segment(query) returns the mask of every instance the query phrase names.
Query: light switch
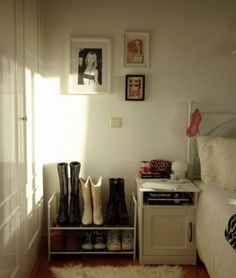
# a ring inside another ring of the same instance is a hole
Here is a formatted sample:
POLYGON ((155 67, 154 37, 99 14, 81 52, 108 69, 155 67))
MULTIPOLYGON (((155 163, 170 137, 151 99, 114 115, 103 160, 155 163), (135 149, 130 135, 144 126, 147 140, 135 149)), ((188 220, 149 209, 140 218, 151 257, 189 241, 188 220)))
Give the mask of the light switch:
POLYGON ((110 120, 110 127, 113 128, 120 128, 122 124, 122 122, 120 117, 111 117, 110 120))

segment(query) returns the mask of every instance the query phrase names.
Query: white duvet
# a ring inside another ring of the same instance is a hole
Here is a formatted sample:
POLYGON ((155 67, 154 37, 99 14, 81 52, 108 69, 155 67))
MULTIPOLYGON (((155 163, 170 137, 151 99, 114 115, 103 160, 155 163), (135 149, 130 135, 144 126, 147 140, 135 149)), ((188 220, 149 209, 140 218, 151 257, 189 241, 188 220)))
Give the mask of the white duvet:
POLYGON ((204 263, 211 278, 232 278, 236 277, 236 250, 229 244, 225 238, 224 233, 226 227, 229 219, 233 214, 236 214, 236 192, 228 192, 214 185, 198 184, 201 190, 199 197, 197 208, 196 231, 196 241, 198 253, 200 258, 204 263))

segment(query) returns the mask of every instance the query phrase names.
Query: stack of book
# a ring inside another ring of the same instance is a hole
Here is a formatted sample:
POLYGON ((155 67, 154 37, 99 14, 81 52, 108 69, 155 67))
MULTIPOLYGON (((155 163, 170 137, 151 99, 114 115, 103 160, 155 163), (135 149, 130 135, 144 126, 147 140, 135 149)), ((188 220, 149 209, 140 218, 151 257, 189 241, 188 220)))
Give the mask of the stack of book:
POLYGON ((141 171, 140 172, 139 170, 138 175, 141 179, 168 179, 169 177, 168 175, 164 174, 161 172, 154 172, 156 173, 149 172, 145 173, 141 171))

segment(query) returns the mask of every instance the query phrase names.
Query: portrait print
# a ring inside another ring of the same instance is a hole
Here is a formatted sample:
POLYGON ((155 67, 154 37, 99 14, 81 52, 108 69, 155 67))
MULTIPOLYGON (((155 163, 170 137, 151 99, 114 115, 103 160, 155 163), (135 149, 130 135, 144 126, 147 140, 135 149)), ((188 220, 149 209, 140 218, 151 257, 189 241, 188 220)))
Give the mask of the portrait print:
POLYGON ((144 41, 141 39, 132 39, 127 41, 127 62, 130 63, 138 64, 143 63, 144 58, 144 54, 143 49, 144 41))
POLYGON ((95 85, 102 85, 102 49, 86 48, 84 49, 80 49, 78 53, 78 84, 82 85, 86 85, 90 86, 95 85))
POLYGON ((124 45, 125 49, 124 50, 124 65, 128 67, 148 67, 149 65, 149 34, 147 33, 134 33, 126 32, 125 34, 124 45))
POLYGON ((125 99, 128 100, 144 100, 145 92, 145 76, 143 75, 126 75, 126 95, 125 99))

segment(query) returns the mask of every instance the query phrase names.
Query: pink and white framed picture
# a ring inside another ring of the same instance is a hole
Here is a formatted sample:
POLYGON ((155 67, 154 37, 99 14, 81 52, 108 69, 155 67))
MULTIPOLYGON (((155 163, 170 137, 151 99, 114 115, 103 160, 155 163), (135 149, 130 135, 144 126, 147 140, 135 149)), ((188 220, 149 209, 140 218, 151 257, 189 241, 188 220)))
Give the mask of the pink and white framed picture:
POLYGON ((149 34, 147 33, 125 32, 124 45, 124 65, 127 67, 148 67, 149 65, 149 34))
POLYGON ((126 75, 126 89, 125 100, 143 101, 145 97, 145 76, 143 75, 126 75))

